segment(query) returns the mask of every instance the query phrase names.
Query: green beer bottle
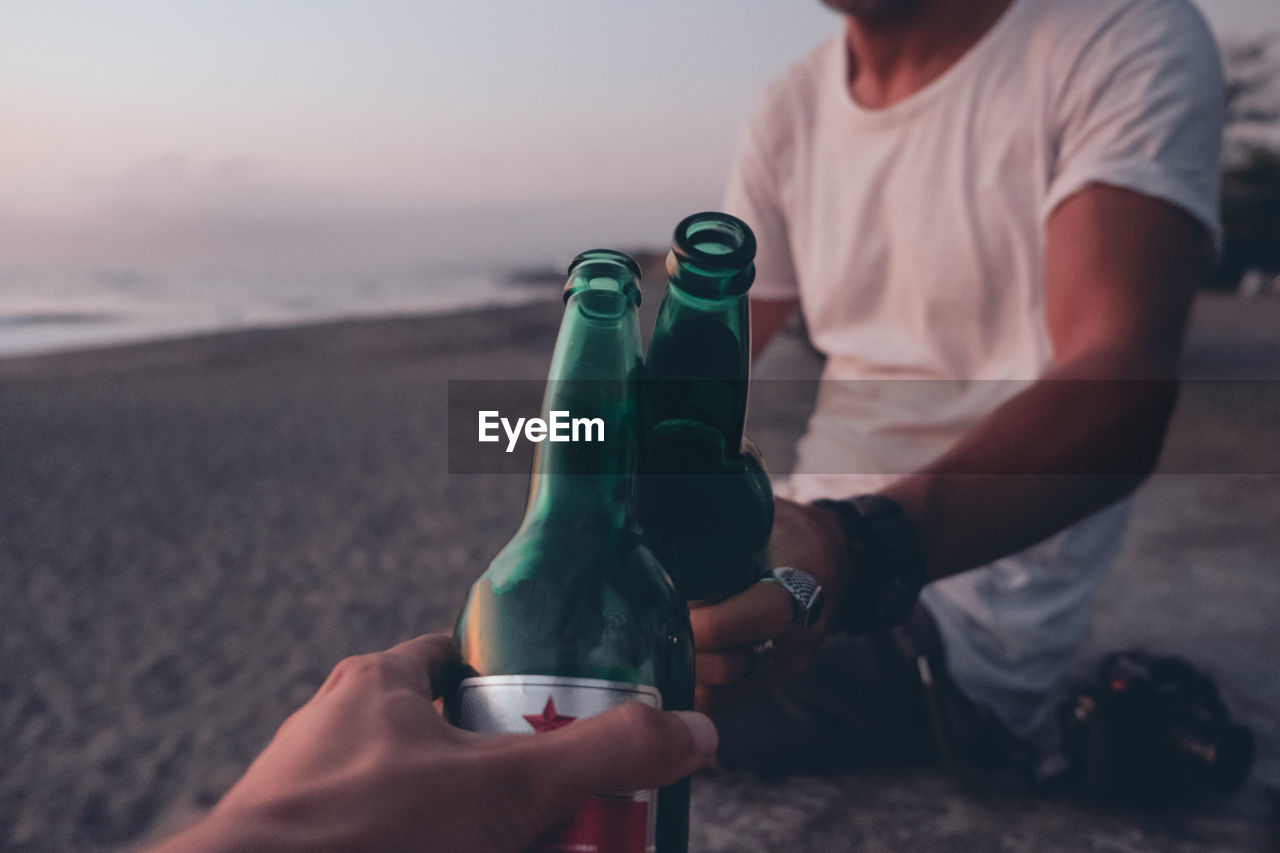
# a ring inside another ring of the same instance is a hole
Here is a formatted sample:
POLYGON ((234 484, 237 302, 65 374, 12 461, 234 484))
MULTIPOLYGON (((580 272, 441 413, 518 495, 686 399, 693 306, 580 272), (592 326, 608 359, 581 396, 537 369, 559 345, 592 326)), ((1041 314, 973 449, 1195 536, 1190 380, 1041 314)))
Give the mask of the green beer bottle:
MULTIPOLYGON (((674 711, 693 707, 692 641, 687 610, 658 561, 643 543, 635 501, 639 440, 639 381, 643 367, 637 315, 639 266, 624 253, 598 250, 581 254, 572 262, 565 290, 566 309, 558 337, 543 402, 543 419, 550 423, 553 411, 604 422, 604 441, 552 442, 538 444, 526 513, 519 529, 472 587, 456 624, 455 637, 469 671, 448 711, 456 723, 471 730, 537 734, 633 699, 674 711)), ((595 798, 533 845, 532 850, 684 851, 687 847, 689 794, 688 780, 666 789, 595 798)))
POLYGON ((690 601, 717 600, 745 589, 765 573, 764 552, 772 525, 774 496, 759 453, 744 433, 750 365, 748 290, 754 279, 755 237, 743 221, 724 213, 709 212, 691 215, 678 224, 667 260, 668 283, 647 357, 647 407, 640 501, 647 540, 684 598, 690 601))

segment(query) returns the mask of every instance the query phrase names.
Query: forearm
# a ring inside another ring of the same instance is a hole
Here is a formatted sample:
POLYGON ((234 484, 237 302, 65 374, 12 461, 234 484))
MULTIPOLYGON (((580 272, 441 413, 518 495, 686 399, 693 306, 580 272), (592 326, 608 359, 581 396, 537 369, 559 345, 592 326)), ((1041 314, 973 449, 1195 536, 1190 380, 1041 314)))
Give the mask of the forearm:
POLYGON ((1097 353, 1061 366, 999 407, 958 444, 924 470, 893 483, 883 493, 898 502, 917 525, 924 541, 928 580, 935 580, 984 564, 1030 546, 1130 493, 1154 467, 1176 396, 1176 383, 1170 379, 1097 380, 1085 377, 1104 375, 1159 375, 1141 370, 1116 372, 1114 353, 1097 353))
POLYGON ((144 853, 251 853, 264 850, 280 851, 284 853, 322 848, 318 847, 306 848, 298 834, 292 836, 278 827, 273 827, 267 822, 239 819, 221 814, 215 810, 190 827, 158 844, 147 849, 144 853))

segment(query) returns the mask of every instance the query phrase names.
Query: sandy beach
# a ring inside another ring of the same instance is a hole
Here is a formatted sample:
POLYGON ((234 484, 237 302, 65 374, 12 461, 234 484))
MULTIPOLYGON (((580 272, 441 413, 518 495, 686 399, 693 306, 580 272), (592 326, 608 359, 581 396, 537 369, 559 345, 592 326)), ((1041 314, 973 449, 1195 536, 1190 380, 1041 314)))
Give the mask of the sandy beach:
MULTIPOLYGON (((132 845, 211 806, 339 659, 450 626, 467 587, 517 526, 528 484, 522 476, 447 474, 445 394, 448 379, 543 378, 560 315, 558 302, 516 308, 259 331, 0 361, 0 848, 16 851, 114 850, 132 845)), ((695 781, 694 851, 879 850, 1260 850, 1280 836, 1275 788, 1280 782, 1280 626, 1280 527, 1280 303, 1206 296, 1197 308, 1186 360, 1188 376, 1201 379, 1176 416, 1161 470, 1138 494, 1124 555, 1100 596, 1087 660, 1131 644, 1186 655, 1218 676, 1232 710, 1258 735, 1259 757, 1254 777, 1239 794, 1161 809, 1126 809, 1075 796, 977 791, 933 768, 860 769, 837 775, 765 781, 746 775, 708 774, 695 781)), ((813 384, 777 382, 753 399, 750 428, 776 471, 788 469, 813 384)), ((759 366, 758 377, 813 378, 818 361, 796 338, 778 344, 759 366)), ((657 306, 661 274, 650 268, 646 318, 657 306)))

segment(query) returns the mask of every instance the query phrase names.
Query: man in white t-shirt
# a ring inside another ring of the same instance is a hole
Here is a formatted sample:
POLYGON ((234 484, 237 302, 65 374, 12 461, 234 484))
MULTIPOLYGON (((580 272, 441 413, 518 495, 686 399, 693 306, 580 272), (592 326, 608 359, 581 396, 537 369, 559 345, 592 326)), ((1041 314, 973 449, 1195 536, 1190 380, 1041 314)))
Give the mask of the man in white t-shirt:
POLYGON ((1215 44, 1201 16, 1184 0, 824 0, 846 16, 845 31, 792 67, 766 91, 748 123, 732 169, 725 208, 751 224, 759 243, 752 300, 753 350, 762 350, 799 308, 814 346, 827 357, 823 383, 789 484, 781 484, 771 557, 813 574, 825 587, 828 605, 815 627, 795 627, 787 590, 772 582, 693 613, 701 706, 720 713, 726 763, 804 767, 864 752, 855 740, 879 737, 851 696, 881 703, 871 723, 913 718, 907 702, 936 711, 935 682, 941 680, 979 714, 1042 755, 1054 748, 1053 703, 1087 627, 1091 596, 1120 543, 1128 495, 1155 465, 1173 403, 1180 346, 1192 296, 1215 251, 1223 85, 1215 44))

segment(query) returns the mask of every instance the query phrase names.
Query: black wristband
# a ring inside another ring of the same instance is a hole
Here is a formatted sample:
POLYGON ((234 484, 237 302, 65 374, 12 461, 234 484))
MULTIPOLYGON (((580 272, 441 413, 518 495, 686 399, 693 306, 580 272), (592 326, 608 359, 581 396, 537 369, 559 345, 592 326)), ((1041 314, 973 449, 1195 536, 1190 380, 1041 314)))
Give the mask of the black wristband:
POLYGON ((823 499, 813 502, 832 511, 838 519, 849 546, 849 558, 852 575, 838 623, 849 634, 862 634, 900 624, 911 613, 925 582, 925 558, 921 538, 915 525, 895 501, 881 495, 869 494, 846 500, 823 499))

